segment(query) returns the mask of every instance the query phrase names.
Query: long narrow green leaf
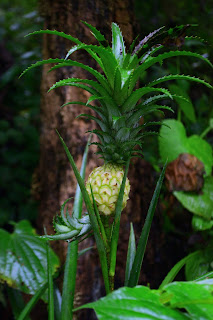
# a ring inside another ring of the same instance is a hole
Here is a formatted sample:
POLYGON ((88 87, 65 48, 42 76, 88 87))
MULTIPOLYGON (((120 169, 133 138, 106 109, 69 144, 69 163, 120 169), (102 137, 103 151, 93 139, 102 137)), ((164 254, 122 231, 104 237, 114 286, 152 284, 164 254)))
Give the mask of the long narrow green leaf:
POLYGON ((201 55, 199 54, 188 51, 169 51, 171 52, 166 52, 157 56, 158 57, 150 57, 146 60, 136 69, 135 70, 132 77, 130 86, 129 90, 131 91, 134 88, 137 81, 140 75, 146 70, 153 65, 159 62, 160 63, 164 60, 172 57, 183 56, 187 56, 197 58, 202 60, 206 62, 212 67, 213 67, 212 63, 207 59, 201 55))
POLYGON ((50 250, 49 243, 48 241, 46 242, 47 248, 47 266, 48 284, 48 320, 54 320, 54 299, 53 284, 52 269, 50 255, 50 250))
POLYGON ((141 119, 139 118, 155 111, 161 111, 161 113, 163 109, 168 110, 172 112, 174 112, 173 109, 167 106, 161 105, 155 105, 147 106, 149 105, 143 106, 142 104, 137 106, 140 108, 138 109, 127 119, 129 127, 130 126, 131 126, 138 122, 138 119, 141 119))
POLYGON ((160 286, 159 285, 159 289, 161 289, 166 285, 172 282, 175 278, 178 273, 187 262, 188 261, 193 257, 194 257, 200 253, 201 252, 197 251, 190 254, 182 259, 172 268, 164 279, 160 286))
POLYGON ((148 87, 144 87, 136 90, 130 95, 124 103, 122 107, 122 112, 128 112, 132 110, 135 106, 138 101, 143 95, 154 92, 161 92, 167 95, 172 99, 172 97, 169 91, 170 90, 168 90, 164 88, 156 88, 148 87))
POLYGON ((82 23, 88 27, 91 31, 91 32, 99 43, 100 45, 104 47, 108 47, 109 46, 108 41, 105 39, 104 34, 103 36, 99 30, 98 30, 93 26, 89 24, 85 21, 81 21, 82 23))
POLYGON ((101 220, 100 213, 99 213, 97 205, 95 201, 91 185, 90 184, 92 198, 93 202, 93 205, 94 209, 97 219, 101 233, 104 244, 107 251, 108 252, 109 250, 108 239, 107 239, 105 230, 103 224, 101 220))
POLYGON ((112 23, 112 51, 114 55, 119 63, 120 66, 122 66, 125 55, 125 46, 122 34, 119 27, 116 23, 112 23))
MULTIPOLYGON (((48 92, 56 88, 63 86, 75 86, 79 88, 83 89, 96 96, 103 96, 104 98, 104 102, 107 106, 109 114, 110 115, 112 114, 111 113, 116 116, 120 116, 120 112, 117 106, 112 98, 108 93, 98 82, 92 80, 73 78, 69 78, 67 79, 61 80, 55 83, 48 91, 48 92), (88 84, 86 85, 82 84, 84 83, 88 84)), ((100 100, 100 104, 101 102, 103 100, 100 100)))
MULTIPOLYGON (((76 278, 77 269, 78 251, 78 241, 74 241, 70 243, 69 242, 68 247, 66 261, 65 266, 62 297, 61 316, 61 320, 72 319, 73 313, 73 305, 75 292, 76 278)), ((81 191, 78 184, 77 185, 74 204, 73 216, 80 220, 81 217, 82 207, 83 201, 81 191)), ((89 138, 86 146, 82 160, 82 163, 80 173, 82 179, 85 179, 85 174, 87 159, 88 151, 90 140, 89 138)))
POLYGON ((58 288, 55 284, 54 282, 54 310, 55 320, 60 320, 61 312, 61 302, 62 300, 60 290, 58 288))
POLYGON ((51 59, 50 57, 50 59, 38 61, 30 66, 22 72, 20 76, 19 77, 19 78, 23 76, 25 73, 34 68, 37 67, 47 64, 58 63, 63 63, 64 61, 64 59, 60 59, 56 58, 57 59, 51 59))
POLYGON ((66 153, 73 170, 76 178, 77 180, 83 196, 88 212, 94 233, 95 238, 97 247, 99 254, 102 270, 105 286, 106 292, 108 295, 109 291, 108 267, 107 262, 106 252, 103 241, 101 237, 99 228, 96 216, 95 215, 87 191, 84 184, 84 180, 82 179, 80 174, 77 168, 73 158, 63 139, 57 131, 58 134, 66 153))
POLYGON ((48 282, 46 282, 33 296, 22 311, 18 318, 18 320, 23 320, 27 319, 28 316, 33 308, 44 293, 48 287, 48 282))
POLYGON ((54 30, 50 30, 46 29, 48 30, 41 30, 35 31, 25 36, 28 36, 40 34, 50 34, 62 37, 71 41, 77 44, 81 44, 82 43, 79 39, 75 38, 70 35, 63 33, 65 32, 61 32, 54 30))
POLYGON ((126 164, 125 170, 122 182, 119 193, 118 199, 116 205, 115 212, 115 216, 113 225, 111 242, 110 261, 110 268, 109 273, 110 277, 114 277, 115 272, 116 260, 117 248, 119 235, 120 221, 121 214, 122 210, 122 205, 124 192, 126 180, 130 162, 130 159, 129 159, 126 164))
POLYGON ((50 72, 53 70, 63 67, 74 66, 79 67, 87 71, 95 77, 106 90, 110 93, 111 91, 107 81, 105 77, 99 72, 91 67, 88 66, 82 63, 76 61, 70 60, 64 60, 63 62, 59 63, 51 68, 49 71, 50 72))
POLYGON ((213 87, 207 82, 206 81, 193 76, 183 75, 175 74, 177 75, 168 75, 157 79, 148 84, 149 87, 154 86, 158 84, 166 81, 175 80, 187 80, 197 82, 202 84, 212 89, 213 87))
MULTIPOLYGON (((7 291, 7 295, 9 299, 9 301, 13 314, 14 319, 17 320, 20 314, 24 308, 25 307, 25 303, 23 297, 22 292, 16 289, 12 288, 11 289, 8 285, 6 289, 7 291)), ((26 317, 26 320, 30 320, 30 318, 28 317, 26 317)))
POLYGON ((70 54, 77 50, 83 49, 87 51, 91 54, 90 52, 93 52, 94 54, 98 54, 99 57, 93 57, 98 63, 101 67, 105 74, 112 89, 114 86, 114 81, 113 77, 114 75, 114 71, 118 65, 118 63, 111 50, 105 48, 100 46, 81 44, 79 45, 78 45, 73 48, 71 48, 66 57, 66 59, 68 58, 70 54))
POLYGON ((155 210, 160 193, 161 188, 166 168, 166 162, 159 178, 152 198, 147 215, 142 231, 137 248, 135 257, 131 271, 129 279, 128 284, 129 287, 133 287, 137 285, 138 283, 140 273, 144 255, 150 230, 155 210))
POLYGON ((126 263, 125 278, 124 286, 127 286, 130 274, 135 257, 136 249, 135 236, 133 226, 131 222, 130 227, 130 233, 128 246, 127 257, 126 263))

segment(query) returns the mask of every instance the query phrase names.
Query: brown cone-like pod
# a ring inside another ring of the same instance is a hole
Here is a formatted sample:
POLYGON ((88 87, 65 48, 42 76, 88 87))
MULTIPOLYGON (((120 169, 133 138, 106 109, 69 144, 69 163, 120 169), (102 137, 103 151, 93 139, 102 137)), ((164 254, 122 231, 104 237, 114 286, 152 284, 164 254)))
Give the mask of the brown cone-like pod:
POLYGON ((203 163, 197 158, 193 155, 186 153, 181 153, 179 157, 170 163, 167 168, 165 173, 166 181, 167 188, 171 191, 192 191, 199 192, 202 188, 204 181, 203 176, 205 172, 203 163))

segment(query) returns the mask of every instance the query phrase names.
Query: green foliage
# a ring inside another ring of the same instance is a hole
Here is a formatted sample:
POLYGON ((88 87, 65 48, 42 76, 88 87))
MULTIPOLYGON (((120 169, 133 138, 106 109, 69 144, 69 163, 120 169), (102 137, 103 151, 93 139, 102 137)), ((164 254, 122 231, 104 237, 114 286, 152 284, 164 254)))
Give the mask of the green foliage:
POLYGON ((190 319, 197 320, 201 319, 210 320, 213 316, 213 305, 212 290, 213 292, 212 280, 205 280, 198 282, 175 282, 165 286, 160 290, 150 290, 148 287, 140 286, 133 288, 122 288, 103 298, 95 302, 83 306, 77 309, 78 310, 84 308, 93 308, 100 320, 116 319, 125 320, 140 319, 162 319, 179 320, 190 319))
POLYGON ((35 39, 24 39, 24 35, 30 32, 35 28, 33 24, 41 25, 41 20, 38 16, 36 7, 37 3, 35 0, 23 1, 21 7, 19 1, 13 0, 9 1, 1 1, 0 22, 0 36, 2 39, 1 55, 2 61, 0 73, 1 73, 1 109, 0 132, 0 155, 1 159, 0 172, 1 177, 0 186, 1 201, 0 204, 0 226, 6 224, 8 220, 35 219, 37 212, 37 207, 36 203, 32 198, 30 190, 32 181, 32 174, 38 162, 39 145, 38 140, 39 106, 40 102, 39 90, 40 84, 40 72, 34 71, 20 82, 18 78, 20 72, 36 59, 41 58, 41 52, 39 42, 35 39))
MULTIPOLYGON (((185 272, 186 280, 190 281, 193 280, 197 279, 203 276, 209 272, 212 271, 213 253, 212 249, 212 245, 208 246, 208 247, 198 251, 191 255, 191 258, 186 261, 185 272)), ((212 278, 212 274, 207 277, 212 278)))
POLYGON ((210 176, 212 171, 213 162, 212 147, 203 139, 199 136, 195 135, 188 137, 186 135, 186 131, 182 123, 176 120, 172 120, 170 119, 163 122, 169 126, 162 126, 160 130, 159 145, 160 156, 163 162, 167 157, 169 162, 174 160, 182 153, 188 153, 196 157, 204 164, 205 172, 204 186, 203 186, 201 194, 197 194, 192 192, 174 191, 173 193, 183 206, 195 215, 192 220, 192 224, 195 230, 203 230, 210 229, 213 225, 212 217, 213 200, 212 196, 213 192, 213 178, 210 176))
MULTIPOLYGON (((147 135, 143 133, 144 127, 140 127, 137 131, 133 130, 139 125, 140 118, 159 109, 166 107, 162 106, 154 107, 151 104, 153 97, 153 93, 160 92, 172 99, 173 98, 168 89, 155 87, 159 83, 171 80, 188 80, 197 82, 205 85, 210 88, 213 87, 207 82, 195 77, 177 74, 169 75, 156 79, 146 86, 135 90, 136 83, 146 70, 158 63, 162 64, 163 61, 169 58, 182 56, 196 58, 202 60, 212 67, 211 62, 206 58, 200 54, 185 50, 177 50, 166 52, 161 52, 167 50, 167 46, 163 43, 161 38, 155 36, 161 29, 161 28, 151 33, 140 42, 138 46, 132 45, 130 51, 126 51, 123 37, 118 25, 112 22, 112 47, 110 47, 102 34, 94 27, 85 22, 84 24, 88 27, 100 45, 87 45, 69 35, 53 30, 43 30, 34 32, 31 34, 40 34, 44 33, 58 35, 70 40, 76 44, 68 52, 65 59, 51 59, 38 62, 27 69, 23 73, 37 66, 50 63, 57 63, 51 70, 61 67, 73 65, 83 68, 96 77, 96 81, 84 79, 72 78, 61 80, 53 85, 50 90, 63 86, 74 86, 88 91, 99 103, 103 112, 97 114, 101 117, 99 119, 90 115, 81 114, 97 122, 103 131, 97 135, 101 136, 100 143, 96 143, 99 148, 98 154, 107 162, 124 163, 130 158, 139 154, 134 150, 137 145, 141 148, 141 140, 147 135), (70 60, 71 55, 78 50, 86 50, 99 65, 104 75, 89 67, 75 61, 70 60), (116 147, 117 158, 110 152, 109 143, 116 147), (144 95, 150 95, 149 105, 148 109, 144 104, 144 95), (145 48, 151 40, 151 49, 141 55, 141 50, 145 48), (123 120, 114 124, 113 117, 117 117, 123 120), (134 131, 134 138, 131 133, 134 131), (154 40, 159 41, 154 44, 154 40), (132 121, 129 121, 133 115, 132 121), (138 101, 142 98, 142 102, 138 101)), ((177 28, 173 31, 179 34, 186 27, 182 26, 177 28)), ((166 34, 171 33, 174 29, 169 29, 166 34)), ((90 97, 87 104, 90 108, 90 97)), ((92 131, 97 134, 97 130, 92 131)))
MULTIPOLYGON (((14 233, 11 234, 0 228, 0 236, 1 240, 0 245, 0 280, 6 282, 9 286, 20 290, 25 293, 34 294, 47 280, 47 265, 46 242, 37 237, 35 231, 27 220, 23 220, 16 224, 15 225, 14 233)), ((59 259, 51 249, 50 251, 50 260, 52 267, 52 273, 54 274, 59 266, 59 259)))
POLYGON ((164 121, 163 123, 169 126, 162 126, 160 130, 159 143, 159 148, 160 156, 163 162, 168 158, 168 163, 174 160, 182 153, 188 153, 193 155, 197 157, 204 164, 205 170, 205 175, 207 176, 211 174, 213 163, 212 147, 203 139, 196 135, 188 137, 186 135, 186 131, 182 123, 176 120, 169 119, 164 121))
POLYGON ((201 230, 210 229, 213 225, 213 210, 212 212, 213 204, 213 177, 206 177, 204 181, 204 185, 202 189, 202 194, 195 194, 187 192, 179 191, 174 191, 174 194, 176 197, 181 203, 185 208, 196 215, 198 219, 197 220, 194 216, 193 225, 195 228, 195 230, 201 230))

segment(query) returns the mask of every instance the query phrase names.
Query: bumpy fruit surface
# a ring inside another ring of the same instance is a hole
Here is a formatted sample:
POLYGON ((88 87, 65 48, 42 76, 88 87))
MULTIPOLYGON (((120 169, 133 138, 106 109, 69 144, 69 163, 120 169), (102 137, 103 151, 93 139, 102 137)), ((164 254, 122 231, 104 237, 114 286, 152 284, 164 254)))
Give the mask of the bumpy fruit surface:
MULTIPOLYGON (((110 215, 114 213, 116 204, 118 197, 120 189, 121 184, 123 179, 124 173, 122 166, 118 165, 110 164, 105 164, 102 166, 98 167, 93 170, 89 176, 88 180, 86 184, 86 188, 92 202, 92 198, 90 186, 91 185, 94 197, 96 203, 100 213, 106 215, 110 215)), ((128 179, 126 179, 124 195, 123 200, 123 207, 124 209, 129 198, 130 184, 128 179)))

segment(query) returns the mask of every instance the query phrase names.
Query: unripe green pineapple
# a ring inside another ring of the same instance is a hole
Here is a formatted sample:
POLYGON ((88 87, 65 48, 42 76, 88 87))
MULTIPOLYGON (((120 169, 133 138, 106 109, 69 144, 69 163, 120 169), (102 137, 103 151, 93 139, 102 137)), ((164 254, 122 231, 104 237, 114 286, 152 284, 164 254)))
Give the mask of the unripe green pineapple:
MULTIPOLYGON (((91 187, 92 189, 93 195, 99 211, 102 214, 106 215, 110 215, 114 213, 117 200, 124 173, 123 169, 121 165, 111 164, 110 163, 96 168, 90 173, 88 180, 86 184, 86 188, 90 197, 92 203, 91 187)), ((126 180, 122 207, 125 208, 128 198, 129 200, 130 184, 127 178, 126 180)))
MULTIPOLYGON (((95 196, 95 200, 99 209, 103 213, 108 214, 113 213, 121 181, 115 173, 115 166, 124 165, 131 157, 140 156, 143 137, 147 135, 156 134, 156 132, 146 132, 146 126, 161 125, 161 122, 148 122, 140 123, 140 118, 157 111, 168 110, 173 111, 170 107, 163 105, 158 101, 172 98, 187 100, 182 96, 172 95, 167 88, 159 87, 159 84, 173 80, 188 80, 201 83, 212 89, 210 84, 201 79, 186 75, 172 74, 157 79, 136 89, 137 80, 154 65, 161 64, 170 57, 187 56, 200 59, 206 62, 212 67, 211 62, 202 55, 184 50, 176 50, 175 45, 184 45, 184 34, 189 25, 176 27, 168 30, 161 28, 152 32, 137 44, 135 40, 127 51, 126 49, 121 31, 116 23, 112 23, 112 47, 102 34, 94 27, 85 22, 83 22, 90 30, 98 42, 98 45, 88 45, 73 37, 64 33, 53 30, 43 30, 32 33, 34 34, 48 33, 63 37, 76 44, 69 51, 65 59, 51 59, 40 61, 28 68, 25 72, 36 66, 51 63, 56 63, 49 71, 64 67, 79 67, 92 74, 93 80, 74 78, 68 78, 55 83, 49 90, 63 86, 74 86, 88 91, 91 95, 87 102, 73 101, 64 104, 84 105, 93 110, 98 115, 84 114, 79 115, 94 120, 100 128, 91 131, 99 137, 99 142, 93 142, 99 148, 98 153, 106 165, 93 171, 87 184, 87 189, 90 194, 90 183, 95 196), (98 71, 89 66, 70 59, 71 54, 78 50, 85 50, 99 66, 98 71), (108 185, 104 174, 106 167, 110 177, 108 185), (109 185, 115 180, 118 185, 115 190, 113 185, 109 185), (89 103, 96 100, 96 106, 89 103), (105 190, 105 195, 101 190, 105 190)), ((124 207, 128 197, 129 183, 127 181, 124 200, 124 207)), ((186 42, 194 37, 186 37, 186 42)), ((123 172, 120 166, 119 172, 123 172)))

